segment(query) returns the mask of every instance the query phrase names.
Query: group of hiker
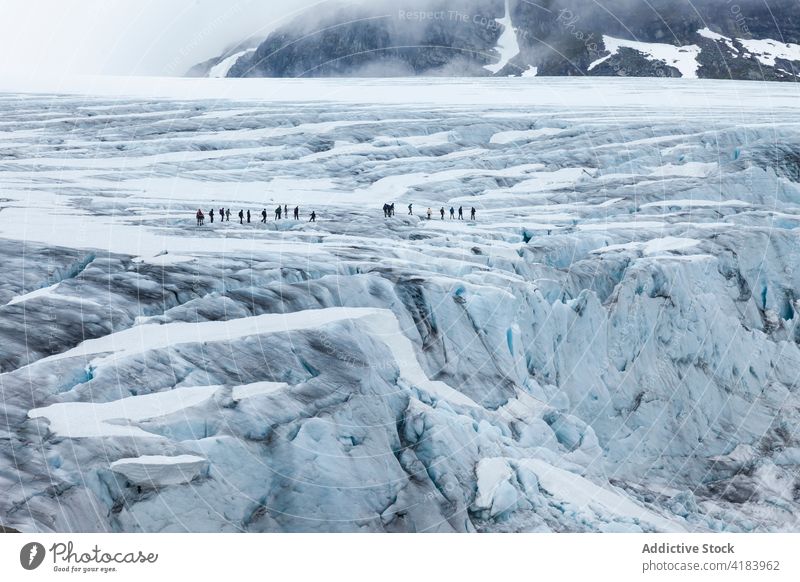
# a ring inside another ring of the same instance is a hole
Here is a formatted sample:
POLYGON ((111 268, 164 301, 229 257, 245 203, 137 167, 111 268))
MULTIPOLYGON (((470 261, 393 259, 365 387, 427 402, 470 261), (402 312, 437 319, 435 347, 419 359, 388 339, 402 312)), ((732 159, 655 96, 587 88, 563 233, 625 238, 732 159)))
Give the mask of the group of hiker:
MULTIPOLYGON (((279 205, 275 210, 275 221, 284 218, 288 219, 289 215, 289 210, 288 205, 279 205)), ((219 222, 230 221, 231 209, 222 207, 218 209, 219 222)), ((247 211, 239 210, 238 216, 240 224, 251 223, 251 213, 249 209, 247 211)), ((197 226, 201 226, 205 224, 205 214, 199 207, 196 213, 197 226)), ((300 220, 300 213, 299 206, 295 206, 293 210, 293 216, 294 220, 300 220)), ((214 223, 215 215, 215 209, 211 208, 208 213, 210 223, 214 223)), ((261 222, 266 224, 268 214, 266 209, 263 209, 261 213, 262 218, 261 222)), ((316 212, 312 211, 310 215, 309 222, 316 222, 316 212)))
MULTIPOLYGON (((384 204, 384 211, 385 217, 389 217, 394 216, 394 204, 384 204)), ((452 205, 449 209, 449 215, 451 220, 456 219, 456 209, 452 205)), ((463 210, 463 206, 459 206, 457 210, 457 216, 459 220, 464 220, 463 210)), ((470 220, 474 221, 476 218, 476 211, 475 207, 471 207, 470 214, 470 220)), ((439 209, 441 220, 444 220, 446 212, 444 206, 439 209)), ((428 206, 427 211, 427 219, 431 220, 433 212, 432 209, 428 206)), ((408 214, 413 216, 413 204, 409 203, 408 206, 408 214)))
MULTIPOLYGON (((289 205, 278 205, 274 212, 274 220, 289 219, 289 205)), ((222 207, 218 209, 219 222, 230 221, 231 209, 222 207)), ((240 224, 251 223, 251 211, 239 210, 238 215, 240 224)), ((383 208, 385 218, 395 217, 395 204, 384 203, 383 208)), ((196 213, 197 226, 205 225, 205 214, 199 207, 196 213)), ((298 205, 293 208, 293 220, 300 220, 300 210, 298 205)), ((458 206, 457 215, 458 220, 464 220, 463 206, 458 206)), ((266 223, 268 214, 266 208, 261 211, 261 223, 266 223)), ((450 220, 456 219, 456 210, 452 205, 449 209, 450 220)), ((215 215, 215 208, 208 211, 210 223, 214 223, 215 215)), ((476 208, 471 206, 470 215, 470 220, 476 220, 476 208)), ((439 210, 441 220, 445 220, 446 208, 442 206, 439 210)), ((316 222, 316 211, 312 211, 308 222, 316 222)), ((433 212, 429 206, 427 212, 427 219, 431 220, 433 212)), ((413 215, 413 204, 408 203, 408 214, 413 215)))

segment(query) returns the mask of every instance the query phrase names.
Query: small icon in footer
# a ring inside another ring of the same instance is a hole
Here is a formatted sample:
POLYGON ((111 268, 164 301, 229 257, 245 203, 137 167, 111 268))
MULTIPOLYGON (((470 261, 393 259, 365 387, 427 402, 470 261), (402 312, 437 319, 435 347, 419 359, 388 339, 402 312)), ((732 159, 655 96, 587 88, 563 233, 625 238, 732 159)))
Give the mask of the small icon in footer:
POLYGON ((27 570, 33 570, 39 567, 42 563, 45 557, 45 549, 43 545, 37 542, 32 542, 24 545, 20 552, 20 562, 23 568, 27 570))

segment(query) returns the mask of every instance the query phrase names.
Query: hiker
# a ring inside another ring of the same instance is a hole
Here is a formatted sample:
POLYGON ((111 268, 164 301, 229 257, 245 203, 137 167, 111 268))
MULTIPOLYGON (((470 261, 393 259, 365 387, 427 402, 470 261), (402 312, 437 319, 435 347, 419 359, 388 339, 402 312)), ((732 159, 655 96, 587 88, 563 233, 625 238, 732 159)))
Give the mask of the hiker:
POLYGON ((230 208, 227 208, 226 211, 226 221, 229 221, 230 219, 230 208))
POLYGON ((220 222, 224 222, 225 218, 225 214, 224 209, 222 206, 219 210, 219 216, 220 222))
POLYGON ((427 219, 429 220, 431 219, 432 211, 430 207, 428 207, 427 212, 427 219))
POLYGON ((441 207, 440 210, 441 220, 444 220, 445 212, 445 211, 444 207, 441 207))
POLYGON ((471 220, 473 220, 474 222, 476 215, 476 210, 473 206, 471 209, 471 220))
POLYGON ((246 215, 247 219, 247 220, 248 225, 251 221, 251 213, 249 209, 248 208, 246 215))
POLYGON ((293 214, 294 212, 294 218, 295 220, 299 220, 299 206, 296 206, 294 209, 293 214))
POLYGON ((264 223, 266 223, 267 219, 267 213, 266 209, 263 209, 261 215, 262 213, 262 218, 261 222, 264 223))
POLYGON ((463 220, 463 208, 461 205, 458 210, 458 218, 459 220, 463 220))
POLYGON ((240 220, 240 224, 243 224, 244 213, 243 210, 240 209, 239 213, 238 214, 240 220))
POLYGON ((198 208, 198 209, 196 213, 197 226, 201 226, 203 223, 203 218, 204 218, 202 210, 198 208))
POLYGON ((392 203, 389 208, 389 213, 390 217, 394 216, 395 214, 395 205, 396 204, 392 203))
POLYGON ((209 210, 209 212, 210 222, 213 223, 214 221, 214 210, 213 208, 209 210))
POLYGON ((449 210, 450 218, 452 221, 455 217, 455 211, 454 207, 451 206, 449 210))
POLYGON ((389 214, 389 205, 386 203, 384 203, 383 207, 384 217, 387 218, 388 218, 389 214))
POLYGON ((310 216, 310 222, 316 222, 316 214, 313 210, 310 216))
POLYGON ((288 205, 285 204, 284 207, 283 212, 283 216, 287 218, 288 220, 288 205))
POLYGON ((283 208, 279 205, 275 210, 275 220, 281 219, 282 209, 283 208))
POLYGON ((412 204, 408 204, 408 213, 409 215, 413 215, 412 204))

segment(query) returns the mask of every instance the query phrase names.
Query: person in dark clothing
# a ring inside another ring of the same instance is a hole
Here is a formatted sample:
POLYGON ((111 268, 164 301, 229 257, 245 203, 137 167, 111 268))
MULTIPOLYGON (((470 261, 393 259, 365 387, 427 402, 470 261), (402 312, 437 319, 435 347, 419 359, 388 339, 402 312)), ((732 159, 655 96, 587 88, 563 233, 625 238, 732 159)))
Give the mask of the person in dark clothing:
POLYGON ((299 220, 299 206, 296 206, 294 209, 294 218, 295 220, 299 220))
POLYGON ((458 218, 459 220, 463 220, 463 208, 461 205, 458 210, 458 218))
POLYGON ((310 216, 310 222, 316 222, 316 214, 313 210, 310 216))
POLYGON ((441 220, 444 220, 445 211, 444 207, 441 207, 440 210, 441 220))
POLYGON ((409 215, 413 215, 412 204, 409 204, 408 207, 408 213, 409 215))
POLYGON ((247 220, 248 225, 251 221, 251 213, 249 209, 248 208, 246 215, 247 219, 247 220))
POLYGON ((227 208, 226 211, 226 221, 229 221, 230 219, 230 208, 227 208))
POLYGON ((243 224, 244 213, 243 210, 240 209, 239 213, 238 214, 240 220, 240 224, 243 224))
POLYGON ((263 209, 262 212, 262 218, 261 222, 264 223, 266 223, 267 219, 267 213, 266 209, 263 209))
POLYGON ((394 216, 395 214, 395 205, 396 204, 392 203, 389 208, 389 213, 390 217, 394 216))
POLYGON ((288 220, 288 206, 286 203, 284 206, 283 212, 283 216, 287 218, 288 220))
POLYGON ((282 209, 283 208, 279 205, 275 210, 275 220, 281 219, 282 209))
POLYGON ((449 210, 450 218, 451 220, 455 218, 455 211, 454 207, 451 206, 449 210))
POLYGON ((476 214, 476 210, 473 206, 471 209, 471 220, 475 220, 476 214))
POLYGON ((203 218, 204 218, 202 210, 198 208, 198 209, 196 213, 197 226, 201 226, 203 223, 203 218))
POLYGON ((383 206, 384 216, 386 218, 388 218, 389 214, 389 206, 386 202, 383 206))
POLYGON ((221 207, 219 210, 219 216, 220 222, 224 222, 225 218, 225 215, 224 208, 221 207))
POLYGON ((213 223, 214 221, 214 208, 210 209, 209 214, 210 218, 210 222, 213 223))

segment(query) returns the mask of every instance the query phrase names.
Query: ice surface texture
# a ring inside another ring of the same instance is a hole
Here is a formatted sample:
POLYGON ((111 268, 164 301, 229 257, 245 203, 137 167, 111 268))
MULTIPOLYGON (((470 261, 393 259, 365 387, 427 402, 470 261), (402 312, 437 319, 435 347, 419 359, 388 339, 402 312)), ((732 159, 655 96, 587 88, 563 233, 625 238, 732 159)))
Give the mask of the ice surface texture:
POLYGON ((393 81, 392 88, 361 82, 363 105, 350 87, 339 100, 331 82, 285 82, 286 93, 269 99, 141 98, 3 94, 0 98, 0 237, 5 273, 0 289, 0 489, 0 525, 27 531, 797 531, 800 525, 799 336, 800 117, 794 88, 739 83, 618 81, 607 85, 531 78, 511 85, 393 81), (302 221, 272 219, 276 205, 301 206, 302 221), (439 220, 438 208, 463 207, 466 220, 439 220), (208 209, 232 208, 232 221, 209 223, 208 209), (401 93, 435 98, 419 104, 397 104, 401 93), (238 209, 251 209, 252 223, 238 225, 238 209), (396 203, 396 217, 382 217, 383 202, 396 203), (197 206, 207 212, 205 227, 194 226, 197 206), (446 105, 447 90, 460 105, 446 105))

